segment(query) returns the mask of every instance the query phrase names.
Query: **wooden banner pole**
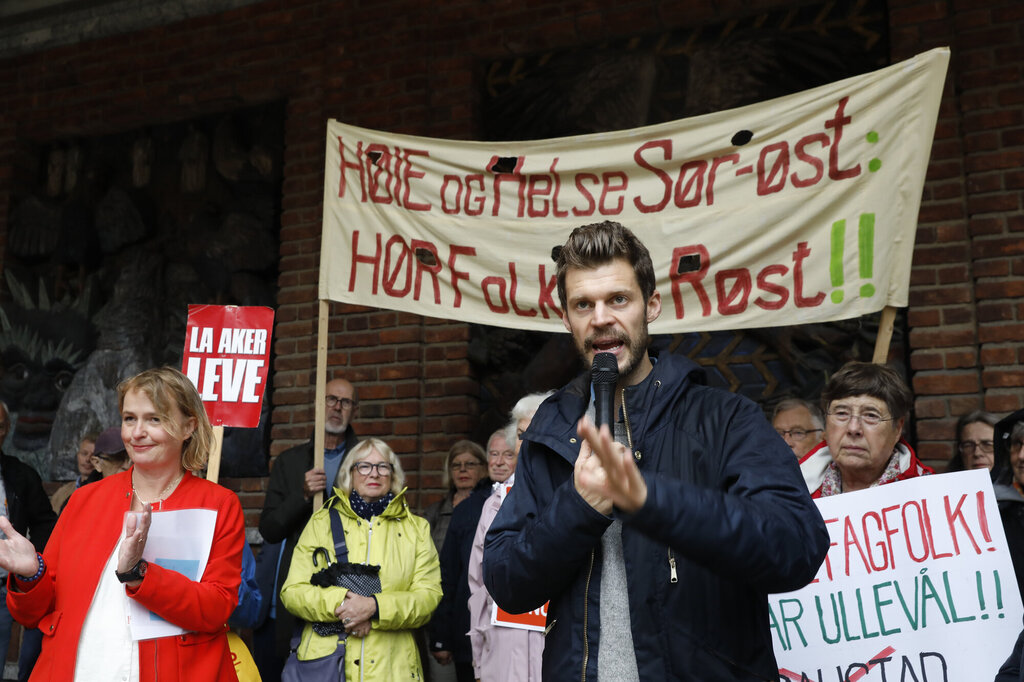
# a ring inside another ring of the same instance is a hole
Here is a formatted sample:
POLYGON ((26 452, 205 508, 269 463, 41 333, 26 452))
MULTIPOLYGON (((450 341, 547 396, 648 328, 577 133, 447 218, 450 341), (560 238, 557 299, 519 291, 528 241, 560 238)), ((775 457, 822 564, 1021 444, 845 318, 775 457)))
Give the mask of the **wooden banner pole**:
POLYGON ((872 362, 876 364, 885 364, 888 358, 891 341, 893 332, 896 308, 891 306, 886 306, 882 311, 879 326, 872 362))
MULTIPOLYGON (((329 314, 329 300, 320 299, 319 304, 316 368, 314 449, 314 467, 323 469, 324 463, 324 445, 326 373, 329 314)), ((323 492, 317 492, 314 498, 314 509, 320 508, 324 500, 323 492)))

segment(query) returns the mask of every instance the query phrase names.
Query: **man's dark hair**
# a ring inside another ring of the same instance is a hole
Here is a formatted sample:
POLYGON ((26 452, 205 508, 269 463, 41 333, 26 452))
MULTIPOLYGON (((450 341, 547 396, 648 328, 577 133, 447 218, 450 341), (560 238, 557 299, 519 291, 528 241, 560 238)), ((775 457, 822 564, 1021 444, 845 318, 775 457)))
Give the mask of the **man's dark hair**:
POLYGON ((557 286, 561 305, 565 310, 567 297, 565 285, 566 273, 569 268, 590 269, 606 264, 617 258, 625 259, 633 268, 645 302, 653 295, 655 288, 655 275, 649 251, 631 231, 617 222, 605 221, 575 228, 559 251, 557 262, 557 286))
POLYGON ((905 381, 899 373, 890 367, 873 363, 852 361, 847 363, 831 376, 822 393, 822 408, 827 414, 829 406, 833 401, 848 397, 864 395, 882 400, 889 409, 890 417, 895 421, 904 418, 910 413, 913 403, 913 396, 905 381))

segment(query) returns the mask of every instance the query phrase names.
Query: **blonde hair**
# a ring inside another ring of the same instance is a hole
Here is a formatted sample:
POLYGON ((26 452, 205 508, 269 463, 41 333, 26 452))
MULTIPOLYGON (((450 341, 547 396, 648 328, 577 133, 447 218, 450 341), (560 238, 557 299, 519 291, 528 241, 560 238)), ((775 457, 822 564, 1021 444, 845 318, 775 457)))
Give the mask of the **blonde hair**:
POLYGON ((196 419, 196 426, 190 437, 184 440, 181 463, 185 469, 194 472, 204 469, 214 441, 213 429, 199 394, 189 379, 179 371, 170 367, 148 369, 122 382, 117 387, 119 412, 123 411, 125 395, 132 391, 139 391, 149 399, 162 423, 164 429, 175 438, 182 438, 181 424, 171 416, 175 408, 187 419, 196 419))
POLYGON ((346 455, 340 466, 336 479, 335 485, 347 495, 352 492, 352 477, 351 472, 355 464, 369 456, 375 450, 381 454, 393 468, 390 491, 397 494, 404 489, 405 481, 404 473, 397 456, 394 452, 384 441, 377 438, 368 438, 361 441, 350 451, 346 455))

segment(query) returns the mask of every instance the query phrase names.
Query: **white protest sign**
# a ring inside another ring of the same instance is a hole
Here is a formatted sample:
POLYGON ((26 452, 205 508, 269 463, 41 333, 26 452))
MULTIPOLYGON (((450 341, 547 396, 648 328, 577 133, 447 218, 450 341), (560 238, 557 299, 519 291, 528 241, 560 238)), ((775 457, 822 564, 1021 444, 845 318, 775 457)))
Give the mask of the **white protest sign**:
MULTIPOLYGON (((193 581, 199 581, 204 573, 209 558, 217 517, 217 511, 206 509, 184 509, 164 512, 153 512, 143 557, 148 562, 178 572, 193 581)), ((170 623, 150 611, 134 600, 129 600, 130 608, 129 621, 133 640, 142 640, 185 633, 184 629, 170 623)))
POLYGON ((956 682, 991 679, 1011 650, 1021 628, 1024 612, 988 472, 974 471, 928 476, 817 500, 831 536, 829 552, 813 583, 801 590, 769 597, 770 617, 780 681, 886 682, 956 682))

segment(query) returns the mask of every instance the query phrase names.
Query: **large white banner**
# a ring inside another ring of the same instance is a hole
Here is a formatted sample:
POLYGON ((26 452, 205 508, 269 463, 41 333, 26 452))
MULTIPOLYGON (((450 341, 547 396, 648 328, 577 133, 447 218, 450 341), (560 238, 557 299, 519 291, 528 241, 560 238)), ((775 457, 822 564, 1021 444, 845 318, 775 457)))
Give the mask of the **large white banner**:
POLYGON ((633 130, 529 142, 468 142, 395 135, 329 121, 319 295, 323 299, 517 328, 562 330, 552 252, 575 226, 607 220, 619 221, 637 233, 651 251, 665 310, 651 331, 666 332, 765 327, 843 319, 906 304, 917 216, 949 55, 944 47, 869 74, 743 108, 633 130))
POLYGON ((1022 625, 1024 611, 988 472, 974 471, 928 476, 816 501, 830 532, 831 546, 814 582, 800 591, 770 597, 771 621, 780 682, 865 682, 880 681, 952 682, 991 680, 1010 653, 1022 625))

